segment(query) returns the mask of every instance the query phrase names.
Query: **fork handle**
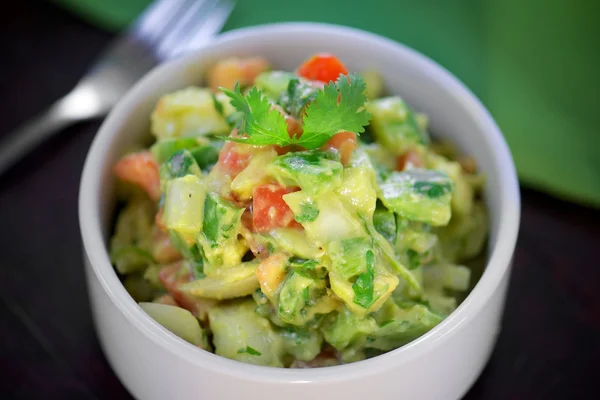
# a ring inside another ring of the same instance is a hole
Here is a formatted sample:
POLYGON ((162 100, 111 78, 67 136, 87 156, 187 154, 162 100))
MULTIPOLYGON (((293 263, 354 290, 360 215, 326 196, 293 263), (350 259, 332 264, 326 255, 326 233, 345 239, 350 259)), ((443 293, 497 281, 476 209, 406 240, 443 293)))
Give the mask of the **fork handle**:
POLYGON ((12 132, 0 141, 0 175, 2 175, 19 160, 35 148, 54 133, 71 124, 75 119, 66 116, 60 112, 59 102, 41 114, 31 119, 16 130, 12 132))

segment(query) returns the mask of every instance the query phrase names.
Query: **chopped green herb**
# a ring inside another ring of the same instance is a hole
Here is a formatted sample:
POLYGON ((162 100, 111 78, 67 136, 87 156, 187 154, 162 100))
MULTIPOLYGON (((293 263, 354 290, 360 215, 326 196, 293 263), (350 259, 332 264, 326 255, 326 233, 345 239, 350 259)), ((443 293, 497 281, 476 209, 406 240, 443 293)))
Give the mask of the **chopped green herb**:
POLYGON ((390 243, 395 244, 397 237, 397 229, 396 218, 394 213, 384 208, 377 208, 373 215, 373 224, 376 230, 390 243))
POLYGON ((292 269, 297 270, 315 270, 315 269, 318 264, 318 262, 314 260, 307 260, 295 257, 294 257, 289 260, 290 266, 292 269))
POLYGON ((375 260, 373 251, 369 249, 366 253, 366 257, 367 271, 360 274, 353 285, 352 288, 355 294, 354 302, 367 310, 374 302, 374 264, 375 260))
POLYGON ((240 130, 247 134, 248 138, 228 138, 231 140, 248 143, 256 145, 266 145, 270 144, 284 146, 290 144, 291 140, 287 132, 287 126, 284 116, 275 110, 271 110, 271 104, 266 96, 256 87, 252 87, 246 96, 242 95, 239 85, 236 85, 233 91, 224 88, 220 88, 227 96, 231 98, 231 105, 237 109, 241 114, 240 130))
POLYGON ((211 93, 212 98, 214 107, 217 112, 223 117, 225 116, 224 113, 223 105, 219 102, 214 93, 211 93))
POLYGON ((237 353, 240 354, 248 354, 254 356, 261 356, 262 353, 253 348, 249 346, 244 347, 246 348, 242 348, 238 349, 237 353))
POLYGON ((287 113, 295 117, 298 117, 304 108, 308 104, 316 98, 318 91, 318 89, 307 83, 296 78, 297 79, 291 79, 288 85, 286 92, 283 93, 278 102, 287 113))
POLYGON ((295 220, 299 223, 311 222, 315 221, 319 214, 319 210, 313 202, 304 201, 300 203, 300 208, 301 212, 294 216, 295 220))

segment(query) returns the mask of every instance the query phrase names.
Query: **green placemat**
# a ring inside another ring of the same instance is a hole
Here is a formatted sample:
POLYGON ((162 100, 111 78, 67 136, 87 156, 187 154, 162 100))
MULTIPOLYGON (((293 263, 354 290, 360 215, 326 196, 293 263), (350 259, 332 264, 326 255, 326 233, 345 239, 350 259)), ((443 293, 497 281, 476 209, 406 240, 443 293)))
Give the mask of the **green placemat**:
MULTIPOLYGON (((600 207, 600 114, 596 98, 600 90, 600 28, 596 16, 600 15, 600 1, 522 0, 433 0, 418 2, 406 0, 305 0, 293 3, 276 0, 239 0, 224 30, 265 23, 287 21, 307 21, 337 23, 367 30, 389 37, 421 51, 453 72, 475 92, 491 111, 504 133, 514 156, 522 184, 542 189, 559 197, 600 207)), ((148 4, 150 0, 55 0, 100 27, 114 32, 126 25, 148 4)))

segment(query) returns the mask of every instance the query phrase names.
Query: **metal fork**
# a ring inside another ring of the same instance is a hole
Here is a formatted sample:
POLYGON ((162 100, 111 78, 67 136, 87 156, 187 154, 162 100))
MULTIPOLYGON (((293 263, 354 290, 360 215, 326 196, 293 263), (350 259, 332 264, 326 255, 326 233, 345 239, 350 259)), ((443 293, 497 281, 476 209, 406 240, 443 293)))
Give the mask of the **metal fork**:
POLYGON ((232 0, 155 0, 131 26, 105 50, 94 65, 78 83, 73 90, 55 103, 46 111, 32 119, 0 141, 0 176, 30 151, 55 133, 72 123, 105 115, 139 78, 160 62, 177 56, 203 44, 220 31, 233 8, 232 0))

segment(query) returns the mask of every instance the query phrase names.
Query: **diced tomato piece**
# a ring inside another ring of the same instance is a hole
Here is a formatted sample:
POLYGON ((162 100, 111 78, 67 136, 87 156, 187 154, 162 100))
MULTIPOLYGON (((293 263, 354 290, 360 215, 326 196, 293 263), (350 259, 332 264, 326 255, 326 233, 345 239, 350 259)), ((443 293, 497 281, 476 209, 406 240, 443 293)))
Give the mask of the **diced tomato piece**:
POLYGON ((241 171, 247 167, 253 154, 239 151, 239 145, 233 142, 227 142, 221 150, 219 154, 218 165, 229 175, 233 178, 238 175, 241 171))
POLYGON ((424 162, 423 158, 421 154, 414 150, 408 150, 396 159, 396 170, 402 171, 408 167, 409 165, 413 167, 420 168, 424 166, 424 162))
POLYGON ((269 230, 278 227, 292 227, 301 228, 301 225, 295 221, 293 213, 283 199, 283 195, 299 190, 296 188, 285 188, 276 184, 268 184, 255 187, 253 191, 253 225, 254 231, 260 232, 269 230))
POLYGON ((119 160, 114 166, 113 171, 116 176, 123 181, 131 183, 140 187, 146 192, 152 200, 157 201, 160 197, 160 185, 159 166, 152 154, 148 151, 144 151, 126 155, 119 160))
POLYGON ((328 150, 334 150, 340 155, 341 161, 344 165, 348 163, 353 152, 357 147, 357 138, 355 133, 351 132, 341 132, 336 134, 323 145, 322 148, 328 150))
POLYGON ((289 146, 282 147, 280 146, 274 146, 274 148, 278 155, 282 155, 292 151, 292 147, 291 145, 289 146))
POLYGON ((348 74, 348 70, 338 58, 328 53, 319 53, 304 62, 297 70, 298 75, 307 79, 320 81, 327 83, 330 81, 334 81, 338 78, 340 74, 348 74))

